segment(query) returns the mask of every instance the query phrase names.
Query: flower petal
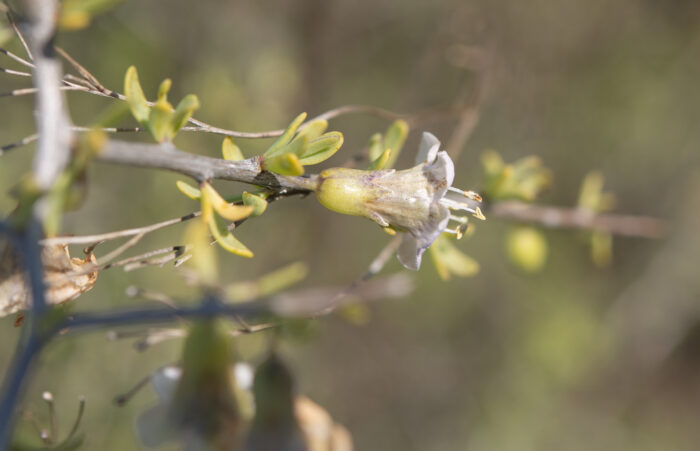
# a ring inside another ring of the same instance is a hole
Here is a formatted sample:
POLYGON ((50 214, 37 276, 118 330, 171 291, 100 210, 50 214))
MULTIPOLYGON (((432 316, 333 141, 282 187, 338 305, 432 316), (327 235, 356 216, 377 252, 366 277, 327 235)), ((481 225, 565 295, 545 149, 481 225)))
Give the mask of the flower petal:
POLYGON ((446 193, 448 189, 453 184, 455 172, 454 168, 454 164, 446 151, 439 151, 433 159, 433 162, 425 166, 423 170, 431 185, 435 187, 433 198, 433 201, 439 201, 446 193))
POLYGON ((424 132, 422 136, 421 142, 419 148, 416 158, 416 164, 418 164, 426 162, 430 163, 434 161, 440 146, 440 142, 432 133, 428 132, 424 132))
POLYGON ((177 432, 169 420, 168 415, 168 410, 167 405, 161 403, 146 411, 137 418, 136 423, 136 427, 138 435, 142 443, 147 447, 152 448, 159 447, 177 438, 177 432))
POLYGON ((405 233, 397 253, 397 257, 400 263, 407 269, 417 271, 420 266, 422 256, 422 252, 419 248, 417 240, 412 235, 405 233))
POLYGON ((161 400, 169 400, 173 397, 177 384, 181 377, 182 373, 182 368, 172 365, 168 365, 161 368, 151 375, 151 382, 155 391, 161 400))

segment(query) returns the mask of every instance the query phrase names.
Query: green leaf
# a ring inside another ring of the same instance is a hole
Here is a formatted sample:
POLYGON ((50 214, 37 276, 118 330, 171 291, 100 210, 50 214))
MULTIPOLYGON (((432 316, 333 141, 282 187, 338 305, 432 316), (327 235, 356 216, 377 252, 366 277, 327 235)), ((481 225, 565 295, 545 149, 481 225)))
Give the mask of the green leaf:
POLYGON ((308 149, 309 140, 307 136, 298 136, 288 144, 282 147, 279 154, 280 155, 287 153, 293 154, 299 157, 305 153, 308 149))
POLYGON ((231 137, 226 137, 222 143, 222 154, 224 159, 230 161, 240 161, 245 159, 239 147, 236 145, 231 137))
POLYGON ((214 214, 212 218, 209 222, 209 227, 212 234, 220 246, 229 252, 233 253, 233 254, 248 258, 253 258, 253 253, 246 246, 234 237, 218 214, 214 214))
POLYGON ((547 259, 548 247, 547 242, 543 234, 538 230, 534 228, 521 226, 515 228, 509 233, 507 241, 507 249, 509 258, 513 264, 526 271, 532 273, 540 272, 547 259))
POLYGON ((195 110, 199 109, 200 103, 196 95, 190 94, 182 99, 175 110, 172 120, 173 137, 176 132, 185 125, 192 116, 195 110))
POLYGON ((386 167, 392 152, 391 148, 387 148, 379 157, 371 162, 367 170, 380 170, 386 167))
POLYGON ((317 119, 307 124, 301 129, 297 135, 297 139, 302 136, 306 136, 309 141, 317 138, 324 133, 328 126, 328 122, 323 119, 317 119))
POLYGON ((228 220, 234 222, 249 217, 255 208, 248 206, 233 205, 227 202, 210 184, 205 182, 200 185, 200 191, 207 197, 208 201, 219 215, 228 220))
POLYGON ((187 225, 183 239, 191 248, 192 257, 189 262, 194 268, 204 283, 211 284, 215 283, 218 276, 218 267, 217 256, 215 250, 210 244, 209 221, 205 221, 206 216, 211 221, 214 215, 212 206, 203 201, 202 204, 202 220, 196 220, 187 225))
POLYGON ((296 262, 281 268, 265 275, 256 280, 232 283, 226 287, 226 292, 229 298, 237 302, 243 302, 270 295, 279 292, 304 279, 308 273, 308 266, 302 262, 296 262))
POLYGON ((255 217, 259 216, 266 210, 268 203, 264 198, 259 195, 249 193, 244 191, 242 194, 242 198, 244 205, 249 206, 253 208, 253 212, 251 213, 251 217, 255 217))
POLYGON ((433 243, 430 248, 430 253, 436 269, 441 279, 445 280, 449 280, 452 274, 461 277, 470 277, 476 275, 480 268, 479 263, 459 250, 452 242, 451 239, 443 234, 438 237, 433 243))
POLYGON ((173 115, 170 103, 158 101, 151 109, 148 119, 148 128, 155 140, 160 143, 171 139, 173 135, 172 124, 172 119, 173 115))
POLYGON ((185 182, 181 181, 177 181, 176 184, 177 188, 186 196, 194 200, 200 200, 201 196, 201 193, 199 189, 185 182))
POLYGON ((392 168, 396 161, 408 135, 409 129, 408 124, 403 120, 395 120, 388 128, 385 134, 384 143, 384 149, 391 149, 392 151, 390 158, 385 167, 392 168))
POLYGON ((272 157, 277 156, 283 153, 282 147, 291 141, 291 140, 299 126, 303 123, 306 118, 306 113, 301 113, 291 122, 287 128, 279 138, 262 154, 266 157, 272 157))
POLYGON ((384 153, 383 140, 381 133, 376 133, 371 136, 369 143, 369 160, 374 161, 380 157, 384 153))
POLYGON ((263 162, 263 169, 282 175, 300 176, 305 172, 298 156, 292 153, 286 153, 281 155, 270 158, 266 158, 263 162))
POLYGON ((150 109, 140 84, 139 82, 137 70, 134 66, 130 66, 127 71, 125 77, 124 88, 128 103, 133 116, 140 123, 144 125, 148 123, 150 109))
POLYGON ((160 102, 167 102, 167 95, 170 90, 172 83, 171 79, 167 78, 163 80, 159 86, 158 93, 157 101, 160 102))
POLYGON ((343 135, 339 132, 329 132, 309 142, 307 149, 300 159, 300 163, 303 165, 312 165, 320 163, 331 157, 343 145, 343 135))

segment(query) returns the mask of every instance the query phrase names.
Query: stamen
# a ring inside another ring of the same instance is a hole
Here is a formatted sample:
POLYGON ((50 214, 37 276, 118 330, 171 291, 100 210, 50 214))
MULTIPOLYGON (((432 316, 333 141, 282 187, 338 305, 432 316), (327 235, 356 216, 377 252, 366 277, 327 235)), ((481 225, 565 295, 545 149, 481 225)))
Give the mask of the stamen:
POLYGON ((482 202, 482 198, 479 194, 475 192, 470 190, 466 191, 453 187, 450 186, 447 190, 458 193, 472 200, 474 200, 478 202, 482 202))
POLYGON ((467 224, 468 222, 468 218, 463 216, 455 216, 450 214, 449 219, 459 223, 462 224, 467 224))
POLYGON ((479 207, 476 207, 476 209, 474 213, 474 217, 481 220, 486 220, 486 218, 484 214, 482 212, 479 207))
POLYGON ((472 213, 476 213, 476 210, 467 204, 455 201, 448 198, 444 197, 438 202, 452 210, 461 210, 466 211, 472 213))
POLYGON ((458 227, 454 229, 445 229, 444 232, 450 233, 456 235, 456 239, 460 239, 464 236, 464 232, 468 226, 464 225, 458 227))

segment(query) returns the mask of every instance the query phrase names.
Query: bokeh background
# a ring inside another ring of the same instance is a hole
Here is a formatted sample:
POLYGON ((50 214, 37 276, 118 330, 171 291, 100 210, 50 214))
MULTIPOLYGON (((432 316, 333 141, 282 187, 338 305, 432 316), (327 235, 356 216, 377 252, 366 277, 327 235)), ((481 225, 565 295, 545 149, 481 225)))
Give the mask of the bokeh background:
MULTIPOLYGON (((615 238, 613 264, 602 270, 591 262, 584 232, 547 229, 548 259, 540 273, 527 273, 508 262, 505 239, 513 224, 493 218, 478 226, 475 234, 459 246, 482 265, 478 276, 442 282, 428 260, 414 277, 414 294, 309 322, 300 336, 284 341, 281 352, 295 372, 298 389, 322 405, 351 430, 358 450, 695 450, 700 442, 700 239, 700 168, 698 161, 700 102, 700 4, 695 1, 626 0, 622 1, 389 0, 211 1, 125 1, 82 31, 60 34, 59 43, 109 87, 120 90, 126 68, 134 63, 150 98, 163 78, 173 78, 172 100, 192 91, 202 100, 198 118, 224 128, 252 131, 280 128, 302 110, 314 114, 345 104, 369 104, 407 113, 450 104, 473 89, 476 78, 453 60, 454 49, 476 46, 489 56, 487 85, 478 125, 457 162, 457 187, 478 189, 482 182, 480 154, 495 148, 508 161, 535 154, 553 171, 553 183, 539 203, 574 206, 582 178, 591 170, 600 170, 617 199, 616 211, 668 218, 671 227, 665 239, 615 238)), ((88 436, 84 449, 140 449, 133 432, 133 418, 156 400, 148 388, 124 407, 115 407, 111 400, 159 366, 177 360, 181 342, 168 342, 139 354, 128 340, 109 341, 103 331, 56 339, 42 354, 23 403, 43 419, 42 390, 51 390, 57 400, 60 424, 66 432, 82 393, 88 398, 82 429, 88 436)), ((300 286, 343 285, 360 275, 388 238, 368 221, 330 213, 310 198, 280 201, 236 235, 257 254, 251 261, 219 253, 224 281, 245 280, 293 261, 307 261, 312 272, 300 286)), ((64 233, 88 234, 142 225, 188 213, 198 207, 175 190, 176 175, 96 163, 89 173, 89 195, 82 209, 65 216, 64 233)), ((106 309, 149 302, 125 297, 128 284, 194 300, 197 294, 171 266, 125 273, 118 269, 102 272, 94 289, 77 300, 75 309, 106 309)), ((346 145, 329 163, 340 164, 365 146, 371 133, 386 129, 387 121, 355 114, 331 121, 331 129, 343 131, 346 145)), ((33 133, 32 97, 0 98, 0 145, 33 133)), ((31 165, 32 145, 0 156, 0 213, 14 208, 8 191, 31 165)), ((88 126, 112 107, 112 100, 72 92, 68 97, 74 123, 88 126)), ((220 136, 181 133, 175 143, 184 150, 211 156, 219 155, 220 136)), ((0 368, 7 368, 19 332, 8 317, 0 320, 0 368)), ((148 236, 134 252, 179 243, 183 227, 174 227, 148 236)), ((240 358, 258 362, 264 350, 265 336, 247 336, 237 341, 240 358)), ((444 116, 422 126, 446 140, 456 123, 444 116)), ((398 167, 410 167, 420 130, 413 129, 398 167)), ((0 74, 0 92, 27 85, 27 80, 0 74)), ((236 141, 251 156, 270 142, 236 141)), ((239 192, 243 186, 217 184, 225 192, 239 192)), ((402 269, 392 258, 387 272, 402 269)), ((16 41, 5 45, 19 53, 16 41)))

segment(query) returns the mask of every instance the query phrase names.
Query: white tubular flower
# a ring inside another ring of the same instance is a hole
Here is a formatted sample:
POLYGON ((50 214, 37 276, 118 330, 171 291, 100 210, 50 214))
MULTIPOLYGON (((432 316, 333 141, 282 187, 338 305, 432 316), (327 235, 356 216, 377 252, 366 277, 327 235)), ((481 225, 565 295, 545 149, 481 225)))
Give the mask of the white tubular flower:
POLYGON ((322 171, 316 193, 320 202, 328 208, 341 213, 366 217, 376 222, 389 233, 400 232, 404 234, 396 257, 406 269, 419 270, 422 254, 442 232, 454 233, 460 238, 468 223, 467 217, 452 214, 458 211, 465 211, 481 219, 485 219, 478 206, 482 197, 471 191, 463 191, 452 187, 454 176, 454 165, 447 152, 439 150, 440 142, 433 134, 424 132, 416 160, 417 165, 410 169, 398 171, 392 170, 365 171, 345 168, 336 168, 322 171), (455 228, 448 228, 450 221, 455 223, 455 228))

